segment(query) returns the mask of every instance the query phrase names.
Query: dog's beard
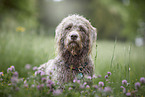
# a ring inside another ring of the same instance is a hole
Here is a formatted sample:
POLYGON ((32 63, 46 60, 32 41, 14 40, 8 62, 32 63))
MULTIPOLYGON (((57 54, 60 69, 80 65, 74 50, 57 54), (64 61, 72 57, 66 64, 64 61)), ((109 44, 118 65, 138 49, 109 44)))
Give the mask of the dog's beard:
POLYGON ((81 49, 82 49, 82 47, 81 43, 75 42, 76 41, 72 41, 70 42, 66 45, 66 49, 74 56, 74 55, 78 55, 79 54, 81 49))

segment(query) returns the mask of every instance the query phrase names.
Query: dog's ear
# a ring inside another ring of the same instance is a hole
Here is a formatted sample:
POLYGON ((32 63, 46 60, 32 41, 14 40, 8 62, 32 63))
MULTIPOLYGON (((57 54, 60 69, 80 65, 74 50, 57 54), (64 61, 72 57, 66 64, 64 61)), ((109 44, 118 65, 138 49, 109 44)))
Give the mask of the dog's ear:
POLYGON ((57 43, 60 41, 61 37, 62 28, 63 28, 61 23, 56 27, 55 32, 55 39, 57 43))
POLYGON ((90 35, 91 33, 90 37, 92 40, 92 42, 95 42, 97 39, 97 29, 91 25, 90 26, 90 31, 91 31, 90 35))

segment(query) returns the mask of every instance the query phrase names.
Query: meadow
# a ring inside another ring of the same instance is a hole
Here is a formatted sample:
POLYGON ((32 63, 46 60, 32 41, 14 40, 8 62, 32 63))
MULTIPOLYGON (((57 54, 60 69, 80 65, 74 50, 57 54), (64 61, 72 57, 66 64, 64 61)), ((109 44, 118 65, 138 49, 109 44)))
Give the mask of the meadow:
POLYGON ((47 92, 52 88, 46 89, 48 88, 42 89, 43 86, 38 86, 38 84, 43 82, 39 81, 35 83, 31 81, 35 80, 40 80, 43 75, 39 72, 38 77, 29 79, 29 76, 34 74, 33 67, 38 66, 46 62, 50 59, 52 59, 56 56, 55 49, 56 46, 54 37, 42 34, 41 32, 38 36, 33 30, 29 31, 25 31, 25 28, 21 27, 15 29, 7 31, 8 30, 1 30, 0 35, 0 70, 1 74, 0 75, 1 79, 0 84, 0 97, 25 96, 31 97, 38 96, 65 96, 69 97, 78 96, 106 96, 121 97, 128 96, 145 97, 144 89, 145 91, 145 48, 144 46, 140 47, 136 47, 133 42, 121 42, 116 40, 112 41, 106 40, 97 40, 93 47, 92 56, 95 66, 95 73, 96 77, 92 78, 86 77, 85 82, 87 82, 93 81, 93 85, 89 84, 85 84, 85 88, 81 88, 78 86, 85 81, 73 81, 73 83, 65 84, 66 89, 62 91, 55 90, 60 86, 58 84, 54 86, 54 90, 52 94, 47 92), (15 71, 18 73, 18 78, 23 78, 22 82, 17 83, 18 89, 16 89, 16 85, 13 85, 12 79, 15 71), (105 87, 109 88, 107 92, 105 92, 105 87), (101 86, 99 82, 104 82, 101 86), (30 87, 34 83, 34 88, 30 87), (26 87, 26 79, 28 84, 26 87), (14 66, 15 70, 11 68, 14 66), (106 75, 108 71, 108 77, 106 75), (137 81, 140 84, 136 84, 137 81), (11 69, 6 69, 10 67, 11 69), (97 85, 98 87, 93 86, 97 85), (142 80, 140 79, 142 76, 142 80), (22 86, 23 83, 23 88, 22 86))

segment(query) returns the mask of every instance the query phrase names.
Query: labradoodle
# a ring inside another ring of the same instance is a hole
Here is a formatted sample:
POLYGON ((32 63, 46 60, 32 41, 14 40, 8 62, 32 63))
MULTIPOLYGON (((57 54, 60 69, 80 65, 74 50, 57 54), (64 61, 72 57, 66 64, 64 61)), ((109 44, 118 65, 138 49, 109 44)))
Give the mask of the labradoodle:
POLYGON ((60 82, 61 83, 63 83, 71 81, 76 78, 80 79, 83 78, 84 75, 92 76, 93 72, 93 67, 94 69, 93 63, 91 57, 91 52, 93 44, 96 40, 97 35, 96 28, 94 28, 88 20, 82 16, 77 15, 75 14, 76 15, 71 15, 63 19, 61 23, 57 26, 55 35, 57 46, 57 57, 54 59, 50 60, 46 63, 41 65, 38 69, 38 70, 42 70, 47 74, 53 69, 54 69, 53 74, 53 80, 56 80, 60 82))

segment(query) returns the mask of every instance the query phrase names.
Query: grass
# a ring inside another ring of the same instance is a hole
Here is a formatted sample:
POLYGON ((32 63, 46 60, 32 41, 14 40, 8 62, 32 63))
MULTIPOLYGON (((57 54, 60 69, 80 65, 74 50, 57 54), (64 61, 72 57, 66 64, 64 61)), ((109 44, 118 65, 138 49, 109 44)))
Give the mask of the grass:
MULTIPOLYGON (((145 59, 144 61, 145 55, 145 48, 143 47, 136 47, 133 43, 127 42, 126 43, 122 42, 116 41, 116 43, 113 41, 104 40, 100 40, 96 42, 97 46, 97 50, 95 46, 94 46, 92 54, 92 57, 94 61, 95 65, 95 74, 100 75, 103 77, 107 74, 105 73, 109 71, 112 73, 110 80, 113 84, 111 86, 113 89, 113 95, 119 96, 121 91, 120 90, 121 83, 123 79, 125 79, 130 83, 129 86, 128 91, 131 91, 131 89, 134 89, 134 83, 138 81, 139 81, 140 77, 145 77, 145 59), (97 55, 96 59, 95 60, 96 53, 97 55)), ((11 65, 15 66, 15 69, 19 72, 19 76, 25 78, 29 76, 28 70, 24 68, 26 64, 30 64, 32 67, 37 66, 55 57, 55 42, 54 37, 47 36, 43 35, 38 35, 33 31, 23 31, 25 32, 17 31, 10 31, 6 32, 1 30, 0 35, 0 71, 2 71, 5 73, 7 72, 7 68, 11 66, 11 65)), ((143 92, 140 96, 145 95, 143 92)))

